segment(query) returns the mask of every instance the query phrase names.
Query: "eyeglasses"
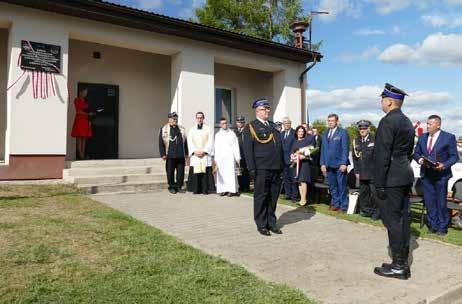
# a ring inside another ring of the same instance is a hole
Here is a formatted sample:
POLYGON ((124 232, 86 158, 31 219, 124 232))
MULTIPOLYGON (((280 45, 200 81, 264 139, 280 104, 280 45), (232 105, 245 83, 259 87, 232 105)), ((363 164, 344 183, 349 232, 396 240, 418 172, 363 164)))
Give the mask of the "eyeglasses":
POLYGON ((263 107, 259 107, 258 110, 264 111, 263 110, 267 111, 271 111, 271 107, 269 106, 265 106, 263 107))

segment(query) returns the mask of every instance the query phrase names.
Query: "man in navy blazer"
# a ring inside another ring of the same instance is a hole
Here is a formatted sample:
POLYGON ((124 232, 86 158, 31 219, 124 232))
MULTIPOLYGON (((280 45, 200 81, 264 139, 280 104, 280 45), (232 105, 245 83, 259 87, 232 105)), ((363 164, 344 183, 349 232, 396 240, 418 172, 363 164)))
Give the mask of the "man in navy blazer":
POLYGON ((331 210, 337 211, 345 213, 348 208, 347 172, 347 169, 349 164, 349 137, 347 131, 338 126, 338 114, 330 114, 328 117, 328 128, 324 133, 322 137, 321 154, 320 163, 322 172, 327 175, 329 188, 332 198, 331 210))
POLYGON ((284 117, 282 122, 283 126, 283 129, 280 136, 282 143, 284 163, 283 174, 283 185, 285 193, 285 198, 289 200, 295 201, 299 198, 298 189, 293 179, 292 173, 290 169, 290 156, 292 152, 292 147, 294 143, 295 139, 294 130, 291 126, 291 121, 288 117, 284 117))
POLYGON ((457 148, 457 144, 455 135, 441 130, 441 118, 437 115, 430 115, 427 121, 427 133, 420 136, 415 149, 414 158, 421 166, 420 176, 421 176, 423 196, 427 211, 427 218, 431 232, 440 235, 446 235, 449 223, 449 214, 447 208, 447 194, 448 180, 453 176, 451 168, 459 159, 457 148), (425 157, 437 164, 435 165, 425 161, 423 157, 425 157))

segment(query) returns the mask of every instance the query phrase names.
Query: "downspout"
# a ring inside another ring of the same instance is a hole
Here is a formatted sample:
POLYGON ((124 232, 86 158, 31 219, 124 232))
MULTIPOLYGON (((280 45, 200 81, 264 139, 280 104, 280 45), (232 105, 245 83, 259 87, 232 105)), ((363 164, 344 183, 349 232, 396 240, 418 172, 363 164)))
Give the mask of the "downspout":
POLYGON ((301 122, 309 124, 309 118, 307 114, 306 101, 306 94, 305 90, 306 86, 306 79, 305 74, 310 70, 317 64, 317 60, 316 56, 314 56, 314 60, 301 74, 299 78, 300 83, 301 97, 301 122), (306 117, 306 122, 305 120, 306 117))

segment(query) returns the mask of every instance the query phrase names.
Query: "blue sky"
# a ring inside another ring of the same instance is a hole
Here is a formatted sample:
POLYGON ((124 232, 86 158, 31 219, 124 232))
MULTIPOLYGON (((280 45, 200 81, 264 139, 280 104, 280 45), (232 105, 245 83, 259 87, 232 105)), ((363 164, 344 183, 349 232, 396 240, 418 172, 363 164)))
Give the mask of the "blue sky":
MULTIPOLYGON (((303 0, 306 11, 315 10, 330 11, 329 15, 316 17, 313 24, 313 41, 323 40, 321 51, 324 56, 323 61, 310 71, 308 101, 310 105, 310 119, 323 118, 330 112, 338 113, 343 123, 348 124, 363 118, 369 119, 376 123, 383 114, 379 109, 379 100, 378 95, 385 82, 389 82, 401 88, 410 94, 404 109, 414 122, 418 120, 424 121, 429 114, 440 114, 443 119, 443 128, 462 136, 462 0, 303 0)), ((194 8, 203 4, 205 0, 112 0, 114 2, 179 18, 188 18, 194 15, 194 8)))

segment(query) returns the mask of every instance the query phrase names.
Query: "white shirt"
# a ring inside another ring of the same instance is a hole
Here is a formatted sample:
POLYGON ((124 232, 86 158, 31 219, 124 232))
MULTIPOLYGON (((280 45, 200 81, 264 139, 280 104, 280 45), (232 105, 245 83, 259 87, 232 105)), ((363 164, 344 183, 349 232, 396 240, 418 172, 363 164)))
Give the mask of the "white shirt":
POLYGON ((270 125, 269 124, 268 121, 265 121, 257 117, 256 116, 257 120, 258 120, 263 124, 266 126, 270 125))
POLYGON ((432 140, 432 145, 431 149, 433 150, 434 147, 439 135, 441 131, 439 130, 434 134, 433 135, 433 140, 430 134, 429 135, 427 141, 427 149, 428 149, 430 142, 431 138, 432 140))
POLYGON ((291 129, 286 129, 288 130, 284 130, 284 139, 286 139, 290 134, 291 129))
POLYGON ((330 129, 328 135, 328 139, 333 136, 333 135, 336 131, 337 127, 333 128, 335 129, 330 129))

